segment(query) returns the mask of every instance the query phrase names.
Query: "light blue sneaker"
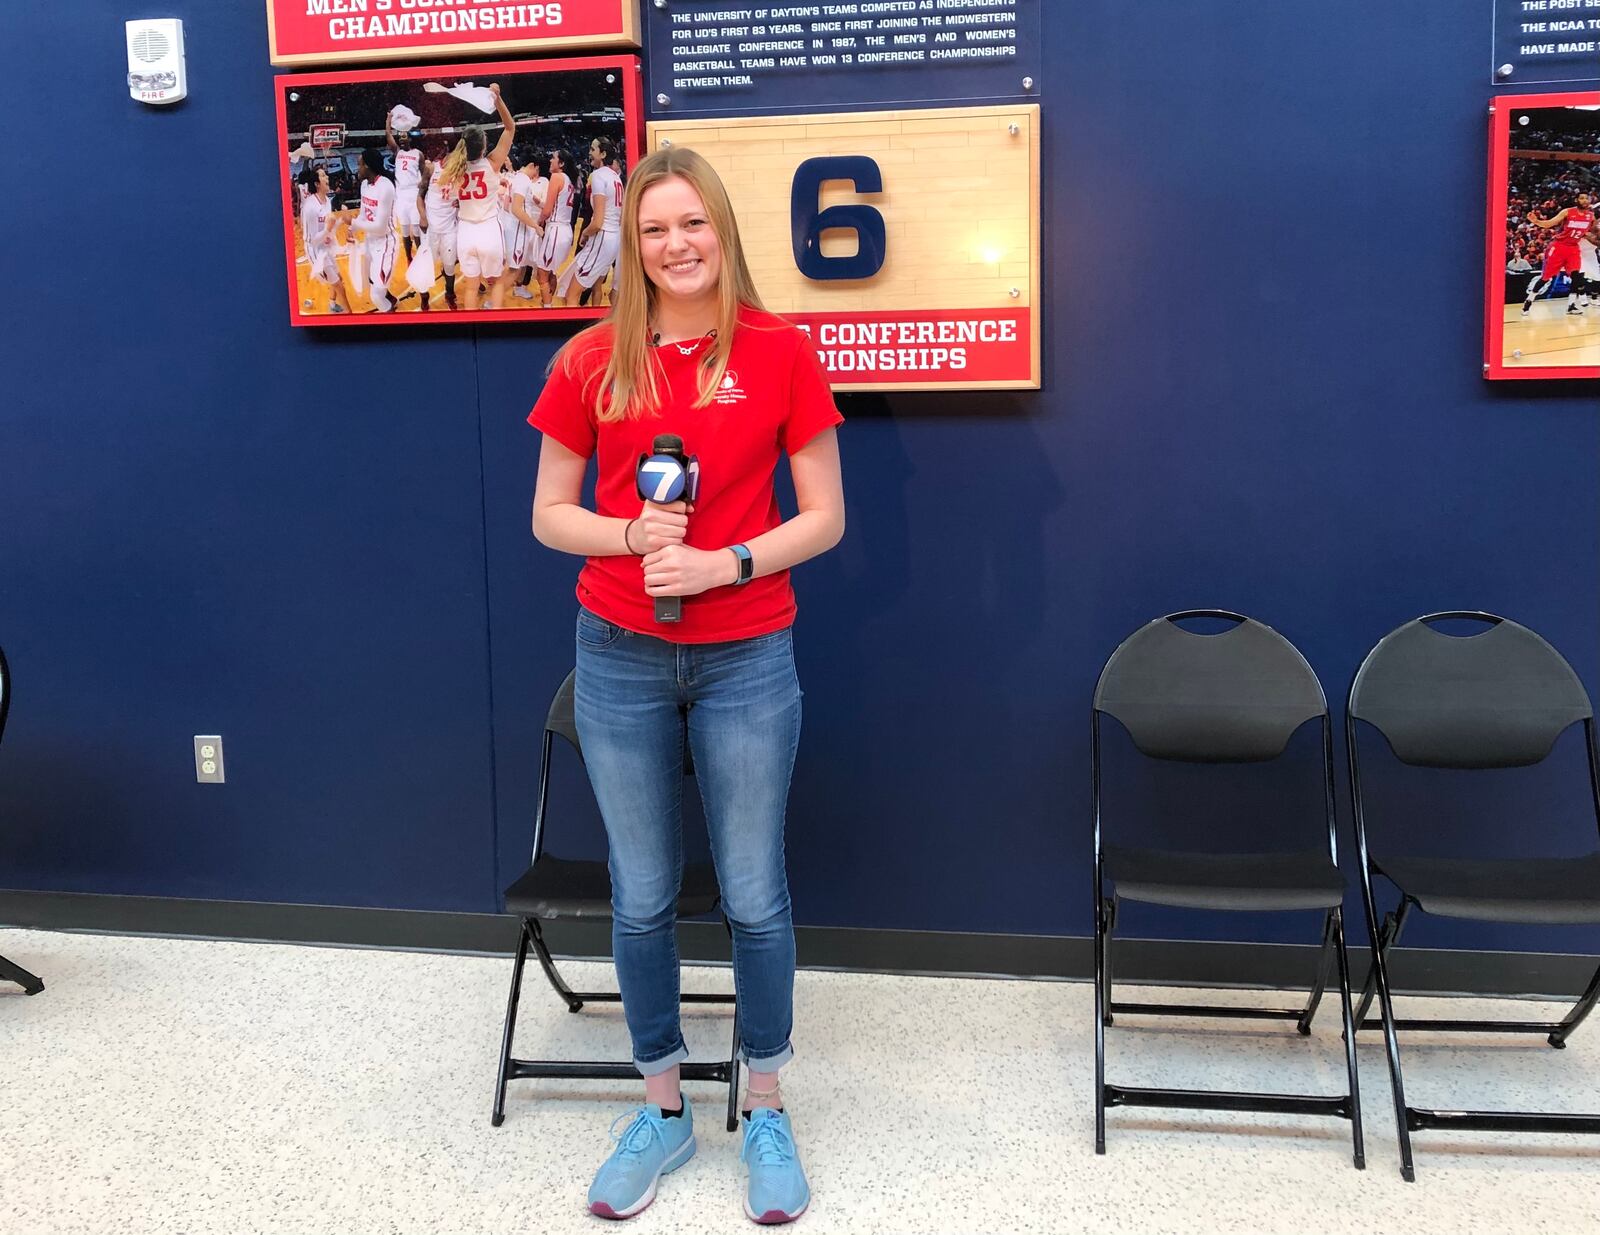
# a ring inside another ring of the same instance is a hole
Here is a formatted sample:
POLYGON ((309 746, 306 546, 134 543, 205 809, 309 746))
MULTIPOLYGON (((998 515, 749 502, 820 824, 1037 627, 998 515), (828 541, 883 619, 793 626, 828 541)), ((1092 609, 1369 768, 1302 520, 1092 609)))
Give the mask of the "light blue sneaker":
POLYGON ((759 1224, 780 1224, 795 1220, 806 1210, 810 1197, 809 1188, 799 1158, 788 1113, 757 1107, 746 1119, 741 1159, 748 1165, 749 1177, 745 1206, 746 1215, 759 1224))
POLYGON ((685 1096, 682 1117, 664 1118, 659 1107, 652 1104, 620 1116, 612 1125, 611 1136, 617 1147, 599 1169, 588 1193, 589 1212, 605 1218, 620 1219, 631 1217, 645 1209, 655 1198, 660 1177, 690 1161, 696 1150, 690 1106, 685 1096), (619 1136, 615 1128, 625 1119, 632 1120, 619 1136))

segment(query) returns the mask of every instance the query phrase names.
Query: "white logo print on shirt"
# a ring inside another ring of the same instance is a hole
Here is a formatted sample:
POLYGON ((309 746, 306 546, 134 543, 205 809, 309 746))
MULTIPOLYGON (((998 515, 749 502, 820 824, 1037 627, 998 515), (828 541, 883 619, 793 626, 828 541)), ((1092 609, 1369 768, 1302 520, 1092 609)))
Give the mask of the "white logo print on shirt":
POLYGON ((730 369, 725 372, 714 397, 716 403, 725 405, 743 401, 746 397, 745 393, 739 385, 737 373, 730 369))

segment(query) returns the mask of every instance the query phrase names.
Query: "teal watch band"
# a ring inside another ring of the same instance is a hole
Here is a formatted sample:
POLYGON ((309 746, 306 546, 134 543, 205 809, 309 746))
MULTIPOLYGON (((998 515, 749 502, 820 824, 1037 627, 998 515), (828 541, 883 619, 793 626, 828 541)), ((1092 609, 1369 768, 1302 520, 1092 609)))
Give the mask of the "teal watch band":
POLYGON ((747 546, 741 543, 729 547, 738 560, 738 575, 733 586, 741 586, 750 582, 753 577, 753 557, 747 546))

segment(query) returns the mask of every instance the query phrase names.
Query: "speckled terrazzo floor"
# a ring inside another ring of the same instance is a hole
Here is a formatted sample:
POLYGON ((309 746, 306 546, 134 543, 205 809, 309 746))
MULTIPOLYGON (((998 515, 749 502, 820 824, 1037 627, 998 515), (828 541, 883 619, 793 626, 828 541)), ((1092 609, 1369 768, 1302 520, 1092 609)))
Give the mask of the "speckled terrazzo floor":
MULTIPOLYGON (((635 1099, 631 1085, 606 1082, 514 1082, 503 1128, 487 1120, 510 962, 504 959, 0 930, 0 952, 45 978, 46 992, 30 998, 0 983, 0 1230, 7 1235, 285 1232, 294 1235, 616 1231, 582 1210, 589 1174, 607 1150, 606 1126, 635 1099)), ((1109 1156, 1092 1154, 1091 988, 1082 984, 802 973, 797 984, 798 1057, 784 1085, 814 1187, 814 1205, 796 1229, 805 1232, 1051 1232, 1408 1231, 1594 1231, 1600 1211, 1600 1139, 1546 1135, 1499 1142, 1492 1134, 1419 1134, 1419 1183, 1399 1180, 1383 1056, 1376 1036, 1362 1035, 1370 1169, 1353 1171, 1343 1121, 1146 1111, 1111 1112, 1109 1156)), ((1233 1032, 1187 1022, 1110 1031, 1110 1078, 1133 1084, 1337 1090, 1343 1082, 1334 1004, 1328 1002, 1310 1041, 1284 1026, 1238 1022, 1233 1032)), ((1408 1087, 1419 1104, 1524 1108, 1550 1102, 1600 1111, 1600 1021, 1558 1053, 1533 1040, 1410 1038, 1408 1087)), ((740 1212, 737 1143, 720 1125, 716 1088, 697 1084, 699 1156, 664 1183, 658 1202, 624 1228, 640 1235, 754 1230, 740 1212)), ((568 1015, 530 971, 517 1052, 609 1057, 626 1051, 618 1011, 568 1015)), ((726 1042, 726 1013, 708 1009, 685 1018, 691 1049, 709 1058, 726 1042)), ((1530 1005, 1412 999, 1418 1012, 1532 1016, 1530 1005)), ((688 970, 687 989, 723 989, 727 971, 688 970)), ((574 983, 605 982, 607 966, 572 964, 574 983)), ((1270 996, 1221 992, 1214 999, 1270 1004, 1270 996)))

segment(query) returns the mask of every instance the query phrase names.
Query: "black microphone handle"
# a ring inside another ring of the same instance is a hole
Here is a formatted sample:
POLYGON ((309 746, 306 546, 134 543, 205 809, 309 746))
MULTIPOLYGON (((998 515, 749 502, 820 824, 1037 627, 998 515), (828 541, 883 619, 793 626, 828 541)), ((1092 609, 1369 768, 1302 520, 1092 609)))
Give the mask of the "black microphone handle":
MULTIPOLYGON (((682 597, 655 597, 654 602, 654 617, 656 622, 662 624, 680 623, 682 615, 682 597)), ((652 448, 653 453, 675 455, 682 461, 684 448, 682 438, 671 434, 662 434, 655 437, 652 448)))

